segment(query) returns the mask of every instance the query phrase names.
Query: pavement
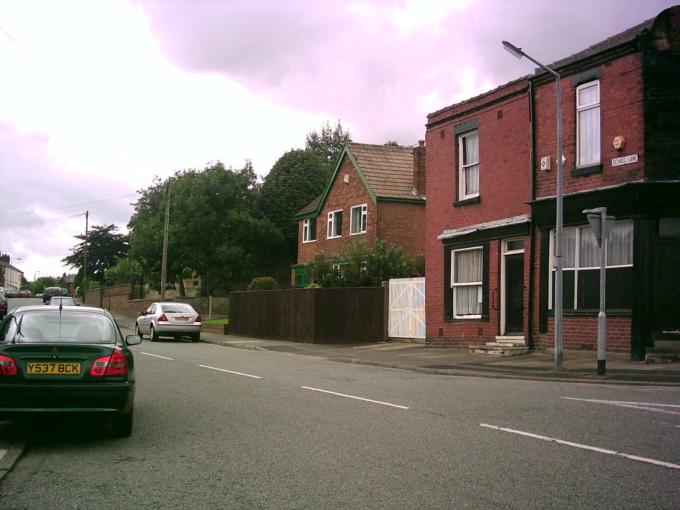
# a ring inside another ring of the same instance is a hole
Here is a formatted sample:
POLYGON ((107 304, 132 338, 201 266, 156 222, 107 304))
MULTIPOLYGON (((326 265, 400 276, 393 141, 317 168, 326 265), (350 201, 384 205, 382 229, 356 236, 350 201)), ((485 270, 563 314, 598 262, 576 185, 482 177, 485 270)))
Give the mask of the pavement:
MULTIPOLYGON (((426 346, 422 343, 388 342, 340 345, 316 344, 226 335, 204 330, 201 334, 201 341, 228 347, 309 356, 332 361, 376 366, 434 374, 454 376, 468 376, 598 384, 653 385, 680 386, 680 363, 647 363, 630 360, 629 354, 607 352, 606 375, 597 376, 597 351, 564 350, 562 371, 554 370, 554 356, 552 351, 533 351, 519 356, 499 357, 486 354, 475 354, 463 349, 437 348, 426 346)), ((134 318, 118 316, 119 326, 134 329, 134 318)))

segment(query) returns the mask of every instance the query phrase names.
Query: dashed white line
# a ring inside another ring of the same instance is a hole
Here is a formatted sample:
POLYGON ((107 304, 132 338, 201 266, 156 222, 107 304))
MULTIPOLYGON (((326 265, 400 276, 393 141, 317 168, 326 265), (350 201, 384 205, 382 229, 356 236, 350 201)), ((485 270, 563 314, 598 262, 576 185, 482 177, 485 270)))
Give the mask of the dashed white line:
POLYGON ((612 450, 597 447, 568 441, 523 431, 482 423, 480 426, 483 427, 515 434, 536 439, 552 442, 581 449, 592 451, 599 453, 622 457, 640 462, 656 465, 673 469, 680 469, 680 465, 649 458, 617 452, 612 450))
POLYGON ((140 351, 140 353, 145 355, 153 357, 167 360, 174 361, 174 359, 172 358, 167 357, 146 352, 140 351))
POLYGON ((355 396, 339 393, 327 390, 320 389, 306 386, 301 387, 305 389, 329 394, 343 397, 373 403, 381 405, 393 407, 401 409, 408 410, 409 407, 371 399, 355 396))
POLYGON ((609 405, 620 407, 629 408, 667 414, 680 415, 680 405, 672 404, 641 402, 614 401, 608 400, 586 399, 567 397, 561 397, 562 399, 609 405), (678 411, 666 409, 668 408, 678 409, 678 411))
POLYGON ((254 375, 237 372, 210 366, 204 365, 197 365, 200 367, 217 371, 243 376, 256 379, 262 379, 262 377, 254 375))

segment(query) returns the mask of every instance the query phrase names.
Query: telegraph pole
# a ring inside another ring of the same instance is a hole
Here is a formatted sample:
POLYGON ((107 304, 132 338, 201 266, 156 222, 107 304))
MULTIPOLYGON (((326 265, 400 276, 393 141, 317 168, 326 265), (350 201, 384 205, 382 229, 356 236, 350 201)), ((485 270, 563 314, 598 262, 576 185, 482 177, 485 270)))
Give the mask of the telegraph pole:
POLYGON ((168 235, 169 229, 170 199, 170 181, 168 181, 166 192, 166 197, 163 240, 162 257, 161 282, 161 301, 165 301, 166 284, 167 262, 168 235))
POLYGON ((87 278, 88 240, 89 218, 89 210, 85 212, 86 223, 85 230, 85 235, 83 255, 83 278, 82 282, 83 292, 83 302, 85 302, 88 288, 87 285, 87 278))

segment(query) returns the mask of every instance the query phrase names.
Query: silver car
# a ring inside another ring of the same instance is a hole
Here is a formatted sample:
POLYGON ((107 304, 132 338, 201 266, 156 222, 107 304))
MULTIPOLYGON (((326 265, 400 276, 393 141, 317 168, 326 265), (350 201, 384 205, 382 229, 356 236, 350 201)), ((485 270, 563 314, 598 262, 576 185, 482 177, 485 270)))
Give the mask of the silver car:
POLYGON ((66 296, 54 296, 49 299, 48 305, 65 306, 77 306, 76 302, 75 302, 74 298, 66 296))
POLYGON ((167 336, 178 338, 182 336, 189 336, 193 342, 199 342, 202 323, 202 317, 189 305, 184 303, 166 302, 159 303, 152 303, 136 320, 135 329, 135 333, 141 337, 145 334, 149 334, 151 341, 156 341, 162 336, 167 336))

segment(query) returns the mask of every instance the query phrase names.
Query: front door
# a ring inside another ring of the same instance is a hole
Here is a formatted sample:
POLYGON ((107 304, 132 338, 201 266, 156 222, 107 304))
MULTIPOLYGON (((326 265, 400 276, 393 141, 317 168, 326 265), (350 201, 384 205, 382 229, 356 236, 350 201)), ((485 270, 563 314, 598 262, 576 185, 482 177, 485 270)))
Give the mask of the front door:
POLYGON ((523 312, 524 288, 524 252, 516 249, 511 251, 518 241, 509 241, 504 256, 504 276, 503 295, 504 329, 503 334, 510 335, 522 334, 524 321, 523 312))

